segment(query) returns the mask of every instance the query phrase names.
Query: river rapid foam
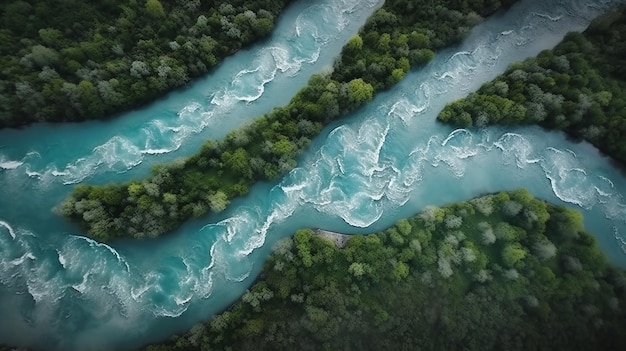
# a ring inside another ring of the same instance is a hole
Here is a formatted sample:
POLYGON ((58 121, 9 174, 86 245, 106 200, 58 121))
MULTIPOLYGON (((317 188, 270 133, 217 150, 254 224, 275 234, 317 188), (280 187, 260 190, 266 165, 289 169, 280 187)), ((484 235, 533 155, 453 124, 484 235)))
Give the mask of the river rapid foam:
POLYGON ((615 263, 626 266, 624 238, 626 231, 626 181, 590 144, 570 142, 561 133, 548 133, 536 127, 471 129, 455 129, 436 123, 435 118, 447 101, 462 97, 505 70, 507 65, 555 45, 567 31, 580 30, 614 2, 558 1, 524 1, 479 25, 461 45, 444 51, 422 70, 410 72, 401 84, 377 96, 372 103, 342 121, 327 127, 300 159, 300 165, 275 184, 257 184, 245 198, 236 199, 225 212, 190 222, 171 235, 145 242, 119 241, 107 246, 85 238, 76 229, 50 213, 50 208, 72 189, 62 184, 80 182, 86 177, 103 182, 124 180, 145 172, 146 160, 166 160, 184 154, 185 144, 209 135, 223 135, 238 123, 227 123, 216 108, 243 112, 287 102, 272 85, 297 79, 304 85, 305 67, 314 66, 326 55, 337 55, 340 44, 331 52, 322 52, 361 17, 373 11, 378 1, 348 1, 296 4, 281 20, 278 33, 267 42, 236 57, 220 68, 226 71, 217 89, 208 80, 175 95, 177 103, 187 100, 180 109, 170 98, 156 104, 166 111, 159 115, 153 106, 136 112, 143 121, 112 133, 122 122, 101 123, 106 131, 93 141, 89 136, 97 127, 87 125, 59 127, 59 135, 82 133, 75 148, 47 135, 53 131, 41 126, 18 132, 0 132, 4 146, 0 148, 0 301, 0 342, 58 350, 131 349, 186 329, 229 305, 250 285, 275 242, 303 226, 321 227, 342 232, 363 233, 381 229, 427 205, 438 205, 466 199, 487 192, 526 187, 536 196, 584 210, 587 227, 597 235, 601 246, 615 263))
MULTIPOLYGON (((221 138, 230 130, 244 122, 267 112, 273 107, 285 104, 291 97, 291 93, 303 86, 311 74, 330 67, 333 58, 347 40, 356 33, 369 14, 382 3, 378 0, 322 0, 315 3, 297 2, 290 6, 278 20, 274 33, 269 39, 226 59, 214 72, 184 90, 172 93, 160 101, 106 123, 91 122, 69 127, 41 125, 22 130, 4 131, 0 149, 0 170, 12 170, 45 183, 75 184, 91 178, 110 180, 120 178, 109 173, 125 173, 135 168, 146 160, 150 163, 161 162, 185 155, 198 148, 200 143, 208 138, 221 138), (30 138, 27 147, 16 147, 24 137, 30 138), (90 139, 77 141, 76 134, 87 133, 90 139)), ((149 167, 143 167, 141 171, 145 173, 149 167)))

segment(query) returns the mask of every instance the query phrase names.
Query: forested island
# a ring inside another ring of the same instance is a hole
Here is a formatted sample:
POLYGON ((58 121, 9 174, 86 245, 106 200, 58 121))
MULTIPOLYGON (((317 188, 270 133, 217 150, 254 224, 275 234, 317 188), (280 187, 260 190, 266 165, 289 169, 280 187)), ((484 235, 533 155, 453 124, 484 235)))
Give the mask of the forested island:
MULTIPOLYGON (((13 325, 3 328, 5 340, 44 349, 134 348, 142 344, 146 351, 173 350, 579 350, 626 350, 626 270, 613 266, 584 227, 581 213, 571 208, 553 205, 522 190, 489 194, 443 207, 428 207, 378 233, 362 235, 339 234, 318 229, 302 229, 278 242, 253 284, 218 279, 219 290, 198 271, 228 275, 232 262, 218 260, 219 255, 236 253, 244 244, 221 247, 220 231, 210 231, 209 225, 175 244, 168 240, 146 250, 125 246, 138 244, 127 240, 114 247, 67 235, 66 226, 26 231, 51 224, 25 217, 26 209, 2 223, 4 267, 19 267, 7 273, 7 297, 6 320, 25 325, 19 338, 12 338, 13 325), (194 317, 192 309, 224 304, 219 288, 234 294, 243 284, 250 287, 234 305, 182 334, 169 337, 160 324, 179 325, 194 317), (209 290, 205 295, 195 288, 205 283, 209 290), (159 337, 163 344, 146 345, 159 337)), ((206 142, 195 156, 166 165, 155 165, 149 178, 118 185, 81 185, 55 210, 81 224, 96 240, 104 241, 127 235, 137 238, 154 237, 173 229, 191 217, 224 210, 233 197, 245 194, 257 180, 274 180, 294 167, 298 156, 325 125, 366 104, 375 94, 396 84, 411 69, 430 61, 438 49, 463 37, 472 25, 501 6, 500 2, 476 0, 449 1, 431 0, 428 4, 406 1, 389 1, 345 47, 332 72, 314 76, 292 101, 220 140, 206 142)), ((488 112, 500 115, 499 124, 535 108, 549 110, 549 98, 560 99, 536 74, 550 75, 557 55, 553 53, 547 65, 519 73, 542 90, 542 107, 517 102, 504 95, 481 98, 461 108, 450 104, 445 111, 466 120, 466 109, 472 126, 491 124, 488 112), (484 101, 494 105, 473 118, 471 109, 480 109, 484 101)), ((590 106, 580 111, 583 120, 596 115, 594 101, 605 117, 618 91, 606 70, 598 77, 568 74, 570 80, 582 79, 585 83, 578 94, 592 96, 590 106), (605 81, 612 90, 594 92, 590 87, 605 81)), ((620 13, 595 22, 585 34, 569 34, 577 46, 595 45, 588 33, 606 31, 622 22, 620 13)), ((293 221, 280 224, 262 213, 258 222, 272 223, 273 235, 285 235, 284 227, 294 228, 293 221)), ((39 196, 21 196, 28 199, 57 198, 54 192, 35 186, 39 196)), ((605 207, 594 208, 590 223, 609 213, 605 207)), ((444 184, 433 196, 460 194, 444 184)), ((7 181, 7 186, 25 190, 32 178, 23 183, 7 181)), ((245 258, 252 264, 260 264, 258 253, 245 258)), ((245 227, 232 231, 247 240, 245 227)), ((602 65, 602 60, 589 63, 589 71, 602 65)), ((578 59, 564 55, 570 67, 578 59)), ((115 0, 106 0, 90 6, 102 6, 115 0)), ((136 5, 145 6, 151 1, 137 0, 136 5)), ((0 351, 17 349, 0 344, 0 351)), ((621 197, 617 189, 607 196, 621 197)), ((558 194, 554 187, 544 194, 558 194)), ((176 0, 176 5, 195 1, 176 0)), ((466 187, 461 193, 478 191, 466 187)), ((241 207, 258 205, 247 201, 241 207)))
POLYGON ((420 5, 417 1, 389 0, 370 17, 360 32, 345 45, 330 74, 313 76, 306 87, 299 91, 287 106, 275 108, 271 113, 260 117, 250 124, 232 132, 223 140, 206 142, 197 154, 171 164, 154 166, 148 178, 119 185, 112 184, 103 186, 78 185, 67 199, 56 208, 57 212, 77 222, 95 239, 105 242, 120 236, 130 236, 136 238, 155 237, 174 229, 187 219, 224 210, 232 198, 246 194, 250 186, 258 181, 274 179, 296 167, 296 158, 325 125, 365 104, 378 92, 399 82, 410 69, 424 64, 434 58, 434 52, 463 38, 472 26, 504 6, 511 5, 515 0, 497 1, 453 1, 436 0, 420 5))
POLYGON ((615 11, 597 18, 584 33, 570 33, 552 50, 545 50, 536 57, 512 64, 507 71, 465 98, 448 104, 437 118, 443 122, 461 126, 483 126, 491 124, 538 124, 546 128, 563 130, 574 138, 587 140, 602 151, 624 164, 626 159, 626 7, 621 7, 615 11))
POLYGON ((29 1, 14 0, 0 2, 0 127, 14 127, 36 122, 65 122, 101 118, 149 102, 175 88, 185 85, 189 80, 205 74, 226 56, 249 44, 267 36, 273 28, 277 17, 290 0, 223 0, 211 1, 189 0, 164 1, 156 0, 108 0, 98 1, 64 0, 29 1))
POLYGON ((591 235, 584 230, 581 213, 573 209, 549 204, 522 190, 488 195, 439 208, 428 207, 414 217, 400 220, 389 229, 371 235, 353 235, 342 249, 308 229, 298 230, 294 236, 279 242, 256 282, 237 302, 224 312, 161 345, 148 346, 147 351, 174 350, 469 350, 626 350, 626 271, 610 266, 591 235))

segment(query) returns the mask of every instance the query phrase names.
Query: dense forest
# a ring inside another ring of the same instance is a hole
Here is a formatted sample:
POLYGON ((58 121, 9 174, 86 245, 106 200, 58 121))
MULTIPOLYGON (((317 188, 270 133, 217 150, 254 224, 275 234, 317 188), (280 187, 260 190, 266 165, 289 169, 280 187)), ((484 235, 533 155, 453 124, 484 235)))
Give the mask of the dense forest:
POLYGON ((94 1, 72 0, 20 1, 0 1, 0 128, 16 126, 39 121, 78 121, 106 116, 150 101, 206 72, 220 62, 222 58, 237 51, 243 46, 268 35, 273 28, 275 19, 290 0, 226 0, 211 1, 189 0, 162 1, 158 0, 108 0, 94 1))
POLYGON ((448 104, 439 116, 439 120, 461 126, 497 124, 537 123, 546 128, 563 130, 573 137, 587 140, 603 151, 622 163, 626 162, 626 9, 622 7, 595 20, 584 33, 570 33, 552 50, 543 51, 535 58, 512 64, 506 72, 463 99, 448 104))
POLYGON ((230 308, 203 324, 196 325, 188 332, 159 345, 148 346, 147 351, 174 350, 565 350, 626 350, 626 271, 610 266, 591 235, 584 231, 581 212, 535 199, 524 189, 485 196, 441 208, 429 207, 414 217, 400 220, 391 228, 375 234, 351 236, 344 248, 337 248, 333 242, 315 235, 312 230, 298 230, 293 237, 279 242, 255 284, 230 308))
POLYGON ((96 240, 107 241, 118 236, 155 237, 173 229, 189 218, 223 210, 233 197, 246 194, 250 186, 260 180, 272 180, 296 167, 296 157, 329 122, 357 108, 373 98, 375 93, 400 81, 409 70, 432 60, 435 51, 462 39, 471 27, 502 6, 512 4, 512 0, 503 2, 487 0, 467 1, 455 1, 433 0, 427 5, 405 0, 389 0, 370 17, 360 32, 345 45, 330 74, 314 75, 305 87, 297 93, 287 106, 277 108, 248 125, 233 131, 222 141, 207 141, 196 155, 170 164, 154 166, 150 177, 120 185, 113 184, 104 186, 78 185, 67 199, 56 208, 57 212, 80 223, 96 240))

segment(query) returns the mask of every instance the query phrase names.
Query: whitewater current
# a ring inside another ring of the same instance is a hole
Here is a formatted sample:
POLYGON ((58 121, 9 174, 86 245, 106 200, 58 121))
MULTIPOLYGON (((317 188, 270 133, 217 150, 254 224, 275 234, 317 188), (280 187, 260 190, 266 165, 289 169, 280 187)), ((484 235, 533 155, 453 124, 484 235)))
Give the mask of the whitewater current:
POLYGON ((220 138, 239 125, 286 102, 306 82, 311 73, 328 69, 344 42, 357 31, 380 1, 336 1, 296 2, 281 16, 274 34, 269 40, 234 55, 206 78, 151 105, 106 122, 56 126, 39 125, 19 130, 0 130, 0 343, 56 350, 89 350, 132 349, 187 329, 229 305, 245 291, 259 271, 274 243, 300 227, 317 227, 349 233, 364 233, 382 229, 428 205, 441 205, 490 192, 526 187, 536 196, 584 211, 585 223, 613 262, 626 267, 626 208, 624 175, 588 143, 574 143, 561 134, 534 127, 467 129, 455 129, 435 122, 436 115, 448 101, 461 98, 501 73, 509 64, 555 46, 569 30, 583 30, 592 19, 620 1, 550 0, 526 0, 478 25, 460 45, 443 51, 429 64, 408 74, 401 84, 379 95, 364 108, 325 129, 299 161, 299 166, 278 182, 257 184, 246 197, 236 199, 225 212, 191 221, 172 234, 152 241, 119 240, 108 245, 88 240, 80 230, 51 213, 51 208, 69 194, 73 184, 119 182, 147 174, 152 163, 169 161, 193 153, 205 138, 220 138))

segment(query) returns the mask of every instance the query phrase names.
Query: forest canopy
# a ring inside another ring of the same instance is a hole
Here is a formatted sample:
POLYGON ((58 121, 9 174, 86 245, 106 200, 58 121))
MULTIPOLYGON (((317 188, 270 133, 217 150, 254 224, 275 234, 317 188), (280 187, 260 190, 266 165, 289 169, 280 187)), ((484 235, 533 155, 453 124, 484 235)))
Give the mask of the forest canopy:
POLYGON ((223 0, 211 1, 189 0, 101 0, 97 1, 67 0, 23 1, 22 0, 0 1, 0 127, 12 127, 40 121, 58 122, 75 121, 104 117, 150 101, 175 88, 185 85, 189 80, 204 74, 220 62, 222 58, 235 52, 242 47, 268 35, 274 27, 275 19, 291 0, 223 0))
POLYGON ((512 64, 504 73, 465 98, 448 104, 438 116, 438 120, 460 126, 484 126, 490 124, 538 124, 546 128, 563 130, 573 137, 587 140, 606 153, 622 163, 626 161, 626 8, 622 7, 595 20, 584 33, 571 32, 552 50, 544 50, 536 57, 512 64))
POLYGON ((539 350, 626 350, 626 308, 626 271, 610 266, 591 235, 584 230, 581 213, 573 209, 549 204, 522 190, 488 195, 443 207, 428 207, 414 217, 399 220, 394 226, 374 234, 352 236, 342 250, 310 229, 299 230, 294 235, 279 242, 257 281, 238 301, 225 311, 162 344, 147 347, 147 351, 174 350, 539 350))
POLYGON ((330 75, 313 75, 306 86, 295 95, 287 106, 281 107, 228 134, 224 140, 206 142, 194 156, 166 165, 155 165, 149 178, 118 185, 112 184, 103 186, 77 185, 70 196, 57 207, 57 212, 79 223, 97 240, 106 241, 122 236, 138 238, 155 237, 174 229, 189 218, 223 210, 232 198, 246 194, 255 181, 272 180, 296 167, 296 158, 328 123, 356 109, 372 99, 376 93, 398 83, 411 68, 420 66, 434 57, 434 51, 459 40, 485 16, 491 14, 502 5, 499 1, 433 1, 427 6, 417 6, 417 1, 389 0, 369 18, 360 32, 345 45, 330 75))

